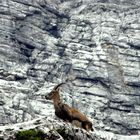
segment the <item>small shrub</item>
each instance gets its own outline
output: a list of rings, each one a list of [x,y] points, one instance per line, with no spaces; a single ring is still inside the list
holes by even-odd
[[[62,136],[64,140],[68,140],[68,136],[65,131],[65,129],[57,129],[56,131]]]
[[[31,129],[29,130],[20,131],[14,136],[16,136],[16,140],[43,140],[46,138],[44,137],[45,135],[42,131],[38,130]]]

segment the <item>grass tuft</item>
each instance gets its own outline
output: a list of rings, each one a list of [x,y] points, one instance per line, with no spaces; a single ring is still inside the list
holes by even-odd
[[[16,136],[16,140],[44,140],[45,139],[45,135],[42,131],[33,129],[29,129],[31,130],[18,131],[20,132],[16,133],[15,138]]]

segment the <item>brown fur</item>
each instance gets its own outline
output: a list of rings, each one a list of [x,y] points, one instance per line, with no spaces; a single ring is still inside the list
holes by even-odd
[[[60,86],[65,83],[62,83],[54,87],[54,89],[46,96],[45,97],[46,99],[53,100],[55,111],[56,116],[57,116],[65,121],[67,121],[71,123],[76,125],[77,126],[82,128],[88,131],[91,130],[93,131],[92,124],[90,120],[84,115],[76,109],[72,107],[69,106],[69,105],[62,103],[62,101],[60,99],[59,90],[59,86]]]

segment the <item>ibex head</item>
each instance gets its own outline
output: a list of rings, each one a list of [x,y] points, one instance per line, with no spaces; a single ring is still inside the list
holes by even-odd
[[[55,98],[55,97],[59,98],[59,88],[62,84],[66,84],[65,83],[61,83],[59,84],[53,88],[53,90],[47,95],[44,97],[48,100],[51,100]]]

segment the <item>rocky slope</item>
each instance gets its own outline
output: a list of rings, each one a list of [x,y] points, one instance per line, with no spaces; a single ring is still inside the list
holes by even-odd
[[[68,123],[64,123],[64,122],[55,118],[40,117],[40,118],[32,120],[27,122],[14,124],[10,125],[2,126],[0,128],[0,138],[4,138],[4,140],[16,140],[17,136],[16,138],[17,133],[29,130],[35,130],[43,132],[46,139],[44,140],[125,140],[123,139],[132,140],[139,140],[139,138],[137,135],[127,136],[123,136],[118,134],[114,134],[110,132],[98,131],[90,132],[86,132],[86,131],[79,128],[77,128]]]
[[[102,130],[124,135],[138,135],[140,132],[140,17],[140,0],[76,0],[78,1],[71,0],[1,0],[0,3],[0,125],[10,124],[24,122],[42,116],[54,116],[54,111],[52,103],[44,99],[44,95],[48,93],[55,85],[62,82],[68,83],[61,88],[62,97],[65,102],[77,108],[90,117],[94,124],[94,127],[98,130]]]

